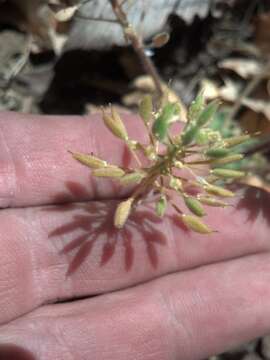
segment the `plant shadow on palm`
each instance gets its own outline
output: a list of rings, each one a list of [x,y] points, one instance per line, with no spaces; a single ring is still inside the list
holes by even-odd
[[[242,192],[243,194],[241,199],[236,207],[236,210],[245,209],[247,210],[246,222],[250,222],[254,223],[260,215],[267,223],[270,227],[270,198],[269,193],[261,189],[254,187],[244,186],[246,187],[242,187]]]
[[[140,206],[131,214],[124,228],[120,230],[115,227],[113,221],[115,210],[119,201],[115,200],[106,200],[102,201],[93,201],[81,203],[69,203],[60,205],[45,209],[45,211],[62,212],[66,212],[73,211],[72,220],[71,220],[56,228],[49,233],[49,238],[57,238],[64,235],[71,236],[74,232],[74,237],[65,245],[61,251],[62,254],[74,254],[68,268],[67,275],[73,274],[91,254],[94,247],[98,242],[102,242],[102,249],[100,261],[100,266],[105,266],[112,258],[118,248],[123,247],[124,267],[126,271],[130,270],[134,263],[135,253],[133,243],[135,241],[143,241],[146,255],[152,267],[157,269],[159,261],[158,248],[166,245],[167,239],[162,229],[162,223],[163,219],[157,216],[154,212],[151,201]],[[67,191],[57,195],[55,198],[55,203],[60,203],[64,201],[69,201],[79,196],[81,198],[87,195],[86,189],[80,184],[73,182],[67,182],[66,187]],[[180,221],[178,225],[182,230],[188,231]],[[170,220],[176,222],[173,215]]]

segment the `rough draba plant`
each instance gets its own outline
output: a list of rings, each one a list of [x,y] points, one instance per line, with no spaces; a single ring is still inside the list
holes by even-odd
[[[92,154],[72,153],[73,157],[81,163],[92,169],[92,176],[99,177],[117,179],[124,185],[135,184],[134,190],[128,198],[119,203],[116,209],[114,217],[114,225],[119,229],[123,227],[132,211],[135,211],[136,206],[150,193],[156,194],[154,198],[156,214],[162,218],[169,203],[179,215],[179,219],[190,229],[198,233],[207,234],[214,231],[200,219],[206,214],[204,206],[223,207],[227,206],[224,198],[234,197],[234,193],[223,187],[227,180],[231,180],[244,176],[244,172],[228,169],[221,166],[243,159],[243,155],[233,152],[233,147],[242,143],[251,137],[247,134],[229,138],[223,138],[219,131],[213,131],[209,126],[219,106],[218,102],[214,101],[206,105],[201,92],[188,109],[187,121],[182,130],[172,132],[170,128],[173,123],[181,120],[180,104],[176,103],[171,103],[167,101],[157,109],[154,108],[151,96],[146,96],[142,101],[139,108],[139,115],[144,124],[149,140],[148,144],[143,144],[130,138],[125,126],[118,112],[112,106],[110,115],[103,110],[103,119],[104,123],[114,136],[121,139],[127,145],[139,165],[135,168],[115,166]],[[177,197],[182,198],[185,205],[189,210],[187,214],[176,202]],[[143,166],[140,160],[141,153],[145,156],[147,165]]]

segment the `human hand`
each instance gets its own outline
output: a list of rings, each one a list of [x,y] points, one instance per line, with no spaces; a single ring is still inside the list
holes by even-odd
[[[120,233],[112,226],[112,215],[118,197],[123,195],[123,190],[108,180],[93,181],[86,168],[75,162],[67,151],[91,152],[115,164],[131,161],[126,150],[104,127],[97,115],[89,119],[82,117],[51,117],[2,113],[0,117],[0,206],[4,208],[0,212],[0,359],[32,360],[63,359],[133,360],[200,359],[270,331],[270,263],[269,248],[270,208],[269,195],[254,189],[248,189],[234,207],[223,209],[208,209],[207,223],[220,232],[205,236],[186,231],[171,213],[161,220],[155,216],[147,204],[138,208]],[[128,127],[135,137],[142,134],[135,119],[128,118]]]

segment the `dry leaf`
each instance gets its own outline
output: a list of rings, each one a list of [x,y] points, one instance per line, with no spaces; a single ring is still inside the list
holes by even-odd
[[[55,12],[54,15],[57,21],[61,22],[65,22],[71,20],[75,14],[78,9],[79,9],[80,5],[74,5],[69,7],[63,8]]]
[[[240,76],[245,79],[255,76],[261,73],[262,69],[262,66],[258,61],[249,59],[237,58],[230,58],[219,62],[218,65],[220,68],[234,71],[236,73]]]
[[[248,176],[243,179],[240,180],[241,183],[247,185],[261,189],[266,190],[264,191],[270,192],[270,184],[266,182],[259,177],[255,175],[250,175],[252,176]]]

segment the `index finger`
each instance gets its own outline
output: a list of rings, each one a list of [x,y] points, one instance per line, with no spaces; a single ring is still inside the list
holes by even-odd
[[[97,184],[92,177],[89,170],[72,159],[67,150],[89,153],[93,152],[97,156],[101,157],[114,164],[127,166],[132,160],[128,151],[123,143],[110,134],[104,125],[100,115],[94,115],[89,117],[75,116],[52,116],[28,115],[3,112],[0,116],[0,207],[11,207],[37,205],[66,201],[78,201],[94,199],[115,198],[119,189],[110,181],[100,179]],[[142,138],[143,134],[142,127],[135,117],[130,115],[123,117],[130,133],[136,138]],[[79,183],[83,186],[79,189],[73,188],[72,183]]]

